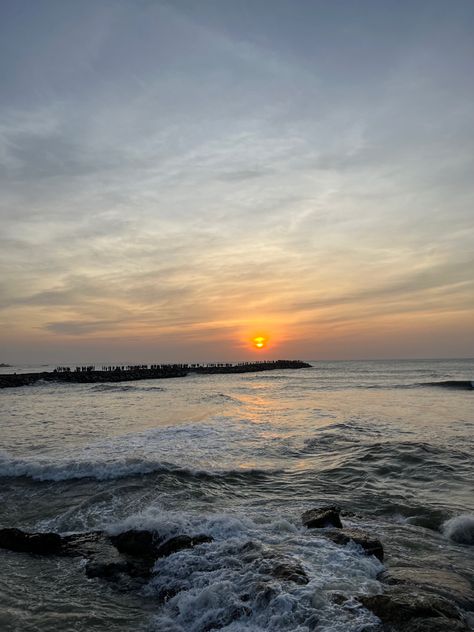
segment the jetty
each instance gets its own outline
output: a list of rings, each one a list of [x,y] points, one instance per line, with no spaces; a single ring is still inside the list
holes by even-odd
[[[161,379],[185,377],[191,374],[230,374],[278,370],[311,368],[310,364],[297,360],[277,360],[273,361],[266,361],[231,363],[181,364],[123,365],[97,367],[93,365],[71,367],[67,366],[58,366],[53,371],[28,373],[18,373],[0,374],[0,388],[26,386],[31,385],[39,381],[63,383],[95,383],[118,382],[153,379]]]

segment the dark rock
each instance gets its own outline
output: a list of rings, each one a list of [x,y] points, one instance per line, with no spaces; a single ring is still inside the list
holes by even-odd
[[[361,603],[379,617],[384,624],[397,625],[406,624],[414,619],[433,619],[437,618],[459,620],[461,619],[460,613],[454,603],[440,596],[419,591],[415,592],[399,587],[394,587],[382,595],[366,596],[360,598]]]
[[[270,572],[273,577],[281,580],[293,582],[297,584],[304,585],[308,583],[309,579],[302,566],[297,562],[293,560],[288,561],[284,561],[274,566],[273,567]]]
[[[213,538],[206,535],[191,536],[185,535],[178,535],[167,540],[157,547],[155,552],[157,558],[168,556],[181,550],[191,548],[200,544],[212,542]]]
[[[415,591],[420,588],[425,592],[436,594],[451,600],[461,607],[467,610],[474,610],[474,591],[472,590],[469,582],[461,576],[450,571],[439,569],[427,569],[412,567],[393,567],[382,572],[379,576],[380,581],[384,582],[391,585],[398,585],[409,586]]]
[[[111,543],[116,547],[119,552],[141,558],[156,557],[157,546],[163,540],[155,532],[144,530],[129,530],[117,535],[110,536]]]
[[[364,532],[358,530],[345,528],[345,529],[324,532],[324,536],[330,539],[336,544],[345,545],[352,541],[354,542],[363,548],[366,555],[373,555],[382,562],[384,558],[384,552],[382,544],[379,540]]]
[[[60,536],[55,533],[28,533],[15,528],[0,529],[0,548],[4,548],[16,552],[26,552],[35,554],[46,555],[58,553],[61,551],[62,541]]]
[[[342,528],[342,524],[340,518],[340,510],[336,507],[324,507],[308,510],[302,514],[302,524],[308,528],[320,528],[331,527]]]
[[[125,590],[139,588],[143,581],[150,578],[156,559],[212,540],[211,536],[203,535],[192,536],[184,535],[177,536],[164,541],[155,532],[132,530],[113,536],[109,536],[103,532],[97,531],[61,536],[54,533],[27,533],[17,528],[0,529],[0,547],[13,551],[47,555],[78,556],[86,558],[85,572],[88,578],[98,578],[114,582]]]

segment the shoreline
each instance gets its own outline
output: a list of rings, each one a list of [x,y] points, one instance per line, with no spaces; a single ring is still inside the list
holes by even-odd
[[[0,375],[0,388],[6,388],[32,385],[39,381],[74,383],[109,383],[153,379],[166,379],[184,377],[190,374],[231,374],[277,370],[311,368],[310,364],[297,360],[277,360],[273,361],[249,362],[234,364],[185,364],[157,365],[134,367],[123,366],[107,367],[97,370],[92,366],[76,367],[74,371],[67,367],[59,367],[53,371],[20,374],[14,373]]]

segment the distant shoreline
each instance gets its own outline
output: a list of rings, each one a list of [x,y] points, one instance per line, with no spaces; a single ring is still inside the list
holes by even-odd
[[[311,368],[310,364],[297,360],[277,360],[275,361],[249,362],[234,364],[217,363],[213,364],[188,364],[125,366],[119,366],[103,367],[98,370],[93,366],[76,367],[72,369],[68,367],[59,367],[53,371],[16,374],[18,373],[0,374],[0,388],[18,387],[31,385],[39,381],[63,383],[99,383],[132,381],[150,379],[163,379],[185,377],[190,374],[233,374],[274,370]]]

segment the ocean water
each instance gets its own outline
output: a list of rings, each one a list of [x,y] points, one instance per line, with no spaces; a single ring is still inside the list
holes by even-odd
[[[103,529],[115,534],[131,527],[156,529],[162,535],[209,533],[215,540],[158,560],[152,580],[131,592],[99,579],[86,579],[81,558],[36,557],[0,550],[0,629],[13,632],[126,631],[205,632],[275,631],[362,632],[378,623],[374,616],[358,604],[357,597],[382,591],[377,577],[384,566],[374,558],[361,555],[355,546],[340,547],[301,526],[301,513],[314,506],[338,503],[347,514],[345,524],[362,526],[383,540],[387,564],[452,569],[469,579],[473,577],[474,548],[456,542],[456,535],[474,511],[474,390],[431,384],[450,380],[474,380],[474,360],[447,361],[314,362],[309,369],[234,375],[207,375],[114,384],[43,384],[0,391],[0,526],[66,533]],[[279,559],[301,564],[310,580],[306,586],[268,577],[268,558]],[[342,593],[350,599],[343,604],[333,596]],[[162,597],[171,588],[176,594],[167,600]],[[245,555],[250,546],[260,554]],[[28,366],[1,371],[32,370]]]

